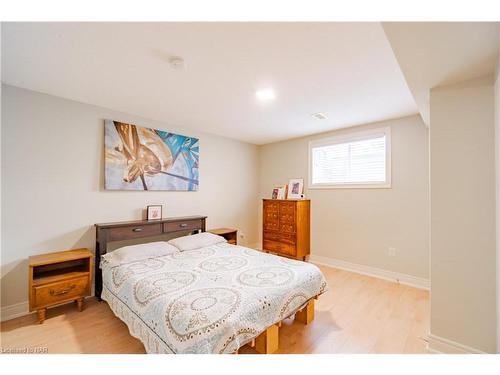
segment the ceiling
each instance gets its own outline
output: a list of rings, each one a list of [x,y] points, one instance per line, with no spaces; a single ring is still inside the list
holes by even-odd
[[[383,27],[410,89],[425,123],[430,125],[429,93],[432,88],[456,83],[488,75],[494,72],[498,57],[500,44],[500,24],[492,22],[477,23],[469,22],[456,22],[420,23],[397,22],[395,23],[383,23]]]
[[[256,144],[263,144],[300,136],[418,113],[418,109],[380,23],[2,23],[2,82],[13,85],[160,121],[183,128],[212,133]],[[271,86],[276,91],[276,99],[268,103],[257,102],[254,91]],[[181,56],[185,62],[185,69],[173,70],[168,60],[173,56]],[[318,111],[329,117],[321,121],[310,116]]]

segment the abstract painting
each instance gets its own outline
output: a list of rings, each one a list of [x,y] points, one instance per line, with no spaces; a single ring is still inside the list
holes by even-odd
[[[105,120],[105,190],[159,190],[182,191],[198,191],[199,177],[199,139],[176,134],[160,130],[143,127],[111,120]]]

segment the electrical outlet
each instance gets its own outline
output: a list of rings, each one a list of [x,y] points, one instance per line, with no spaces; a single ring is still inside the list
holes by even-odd
[[[387,250],[387,255],[393,257],[394,257],[397,255],[397,251],[396,248],[392,247],[389,247]]]

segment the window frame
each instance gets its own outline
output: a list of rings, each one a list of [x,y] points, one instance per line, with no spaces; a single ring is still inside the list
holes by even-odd
[[[367,189],[390,188],[392,187],[392,179],[391,142],[391,127],[382,127],[366,130],[353,132],[340,135],[316,139],[309,141],[308,158],[308,189],[341,189],[362,188]],[[353,142],[373,138],[384,133],[386,140],[386,153],[385,157],[386,167],[386,178],[384,182],[350,183],[317,183],[313,184],[312,179],[313,166],[312,149],[318,147]]]

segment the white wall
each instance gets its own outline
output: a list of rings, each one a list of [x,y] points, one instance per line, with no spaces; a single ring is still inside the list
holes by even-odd
[[[166,216],[178,216],[199,214],[208,215],[208,227],[228,226],[237,228],[247,236],[244,242],[252,244],[257,241],[258,190],[258,147],[229,139],[200,133],[110,110],[3,85],[2,100],[2,249],[1,269],[2,309],[27,301],[27,257],[34,254],[79,247],[94,248],[95,234],[93,223],[142,219],[142,209],[149,204],[163,204]],[[169,192],[103,191],[103,149],[104,119],[113,119],[200,137],[200,186],[198,192]]]
[[[456,85],[431,89],[430,163],[431,205],[431,335],[486,352],[496,352],[495,281],[495,194],[494,93],[492,76]]]
[[[310,140],[371,128],[390,126],[392,142],[392,189],[314,189],[306,190],[307,198],[311,199],[311,255],[346,261],[357,264],[405,274],[427,279],[429,275],[429,214],[428,175],[428,132],[419,115],[403,118],[347,129],[261,146],[261,198],[269,198],[273,187],[287,183],[290,178],[303,178],[307,186],[308,166],[308,144]],[[397,248],[397,256],[389,257],[386,250],[390,247]]]

